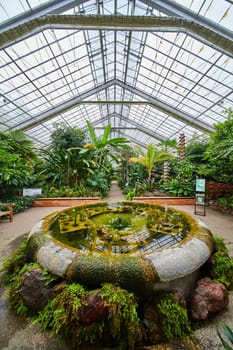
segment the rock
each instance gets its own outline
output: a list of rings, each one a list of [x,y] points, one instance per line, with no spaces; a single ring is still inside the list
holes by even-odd
[[[30,308],[30,310],[34,312],[42,310],[44,308],[48,301],[51,296],[52,289],[44,283],[42,272],[39,268],[31,271],[27,271],[22,275],[21,280],[21,295],[24,302],[26,306]]]
[[[187,309],[187,306],[186,301],[184,295],[184,293],[183,292],[179,290],[178,292],[178,290],[174,292],[174,301],[178,303],[182,308]]]
[[[161,327],[159,323],[159,318],[157,310],[153,306],[153,305],[148,304],[144,306],[144,310],[145,330],[147,338],[147,343],[152,345],[159,344],[161,340],[162,336],[161,331]]]
[[[229,301],[228,298],[228,292],[225,286],[221,283],[211,281],[207,278],[203,278],[198,281],[198,284],[191,298],[191,305],[190,309],[191,313],[191,317],[195,320],[199,321],[203,320],[207,320],[211,315],[220,311],[227,307]]]
[[[98,291],[96,291],[88,297],[87,301],[87,305],[83,307],[79,310],[79,320],[82,325],[86,325],[86,326],[91,324],[102,319],[107,312],[107,306],[106,308],[103,298],[98,295]]]

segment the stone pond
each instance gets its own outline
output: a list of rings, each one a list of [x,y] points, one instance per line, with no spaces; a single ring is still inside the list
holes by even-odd
[[[159,290],[182,290],[187,297],[190,293],[199,276],[199,269],[209,258],[213,249],[212,234],[202,221],[194,218],[183,212],[164,206],[155,205],[147,203],[127,202],[98,202],[100,203],[82,205],[56,212],[44,218],[35,225],[29,234],[28,243],[34,260],[38,262],[51,273],[68,280],[86,284],[92,287],[97,287],[104,282],[116,283],[126,289],[152,293]]]

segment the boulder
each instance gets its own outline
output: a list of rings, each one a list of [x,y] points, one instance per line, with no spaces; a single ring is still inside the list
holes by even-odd
[[[161,327],[157,310],[156,309],[153,304],[146,304],[144,308],[144,325],[146,338],[146,343],[153,345],[158,344],[160,343],[162,338]]]
[[[87,326],[95,322],[100,320],[106,315],[107,311],[108,310],[102,297],[98,295],[98,291],[96,291],[87,298],[87,304],[80,309],[79,312],[79,320],[82,325],[86,325]]]
[[[27,271],[22,275],[21,280],[21,295],[25,305],[32,311],[35,312],[42,310],[44,308],[48,301],[51,297],[52,289],[48,286],[46,285],[40,268],[38,268],[31,271]]]
[[[191,298],[191,302],[190,307],[191,316],[194,320],[201,321],[206,320],[212,315],[222,310],[227,307],[229,301],[228,298],[228,292],[226,287],[221,283],[211,281],[207,277],[199,280],[196,288]]]

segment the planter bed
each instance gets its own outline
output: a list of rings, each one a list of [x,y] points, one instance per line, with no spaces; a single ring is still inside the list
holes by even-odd
[[[163,205],[167,204],[168,205],[194,205],[195,203],[195,198],[185,197],[135,197],[134,196],[133,201],[137,201],[150,202],[155,204],[159,204]]]
[[[32,206],[35,207],[58,207],[71,206],[75,206],[79,204],[86,203],[98,202],[101,199],[98,197],[72,197],[70,198],[39,198],[35,199]]]
[[[210,200],[207,204],[210,208],[218,210],[226,214],[233,216],[233,207],[232,209],[229,207],[224,206],[220,204],[216,201],[212,200]]]

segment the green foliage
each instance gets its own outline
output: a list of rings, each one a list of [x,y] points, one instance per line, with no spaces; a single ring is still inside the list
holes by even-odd
[[[224,284],[228,289],[232,289],[233,285],[233,260],[229,257],[228,252],[228,251],[225,245],[224,240],[218,237],[214,236],[215,251],[213,255],[211,257],[211,265],[210,276],[213,280]]]
[[[191,335],[192,331],[188,316],[187,310],[180,306],[178,302],[174,300],[174,295],[171,293],[162,293],[159,298],[157,305],[158,310],[159,314],[159,319],[161,323],[163,333],[166,341],[172,341],[176,338],[180,338]]]
[[[121,230],[131,225],[131,219],[127,219],[119,217],[118,217],[111,219],[108,223],[108,227],[113,228],[111,229]]]
[[[214,235],[213,238],[214,244],[214,248],[215,252],[220,252],[220,251],[226,254],[228,254],[228,249],[226,247],[226,243],[225,245],[224,239],[218,236]]]
[[[33,197],[27,196],[11,196],[10,198],[6,199],[4,199],[4,203],[14,203],[14,207],[13,208],[14,214],[25,210],[27,208],[31,207],[33,202]]]
[[[117,138],[111,138],[110,140],[111,126],[110,124],[105,127],[102,137],[97,137],[94,129],[90,122],[88,120],[86,121],[90,137],[93,144],[96,149],[103,149],[107,147],[105,146],[111,145],[109,146],[115,147],[119,146],[124,147],[126,143],[130,142],[125,138],[121,137]]]
[[[140,320],[137,313],[137,303],[133,294],[125,290],[115,286],[111,284],[104,284],[100,293],[104,300],[105,304],[108,308],[108,323],[109,331],[111,335],[118,344],[120,349],[134,349],[135,343],[140,341],[141,337],[142,337],[140,324]]]
[[[134,295],[118,287],[108,284],[103,285],[102,289],[97,293],[104,301],[107,312],[106,316],[102,319],[93,323],[88,326],[83,324],[80,320],[80,310],[87,305],[87,298],[93,291],[88,292],[79,284],[72,283],[65,285],[63,290],[55,296],[55,298],[49,301],[46,306],[34,319],[34,323],[39,323],[43,331],[50,329],[53,333],[61,335],[71,340],[75,346],[101,343],[103,335],[108,335],[109,340],[114,342],[114,346],[116,346],[120,349],[134,349],[134,344],[141,339],[141,331],[139,319],[137,313],[137,304],[135,300]]]
[[[195,192],[195,180],[184,179],[181,181],[177,178],[172,178],[172,179],[162,182],[161,183],[161,187],[164,191],[169,193],[174,196],[181,197],[194,196]]]
[[[204,169],[207,176],[211,177],[214,181],[233,183],[233,179],[232,175],[233,171],[233,110],[229,108],[223,112],[227,115],[227,119],[223,122],[215,123],[215,132],[210,135],[211,140],[207,148],[205,153],[205,157],[208,162],[208,166]]]
[[[208,162],[205,158],[205,153],[208,146],[209,141],[209,137],[205,135],[205,136],[194,135],[194,136],[189,142],[186,146],[185,151],[186,159],[187,159],[199,167],[201,163],[202,164],[206,164]]]
[[[231,329],[225,324],[224,324],[222,328],[225,335],[231,344],[233,344],[233,333]],[[229,350],[233,350],[233,347],[230,346],[228,342],[226,342],[220,333],[219,329],[217,332],[225,349]]]
[[[14,192],[20,190],[24,187],[30,185],[33,179],[32,172],[33,174],[33,163],[36,158],[36,156],[33,150],[32,142],[25,136],[23,132],[19,131],[13,131],[6,133],[0,133],[0,141],[1,145],[0,152],[0,192],[2,195]]]
[[[73,127],[68,126],[65,124],[59,123],[61,124],[55,124],[55,128],[52,134],[51,135],[52,141],[51,148],[54,152],[59,154],[63,157],[67,156],[66,155],[66,152],[69,148],[74,147],[83,147],[84,144],[85,134],[81,129]]]
[[[177,160],[172,162],[172,166],[174,174],[173,174],[172,178],[166,181],[161,182],[160,187],[161,185],[161,189],[175,196],[181,197],[184,196],[193,196],[195,193],[195,168],[189,160],[177,161]]]
[[[130,191],[129,189],[126,195],[126,199],[131,201],[132,199],[133,201],[133,197],[134,198],[136,194],[136,190],[135,189],[131,189]]]
[[[25,315],[29,310],[24,304],[21,295],[21,278],[23,274],[27,271],[31,271],[35,269],[40,269],[42,273],[42,278],[47,286],[48,285],[58,279],[57,278],[39,265],[38,263],[31,263],[28,257],[27,237],[25,237],[21,244],[20,244],[18,248],[11,256],[4,260],[2,269],[5,273],[3,277],[4,284],[7,288],[7,295],[10,302],[10,306],[14,308],[17,314],[21,315]]]
[[[64,197],[74,197],[91,196],[93,195],[93,189],[92,192],[90,188],[88,188],[82,184],[79,185],[69,186],[62,186],[56,187],[52,186],[43,189],[43,196],[45,196],[49,198]]]
[[[98,193],[101,197],[102,198],[106,197],[107,193],[109,192],[110,186],[110,181],[111,177],[109,175],[108,177],[108,172],[104,172],[100,170],[97,172],[95,172],[88,177],[87,180],[87,186],[93,190],[93,192]]]
[[[147,183],[148,189],[151,189],[152,171],[155,167],[157,162],[162,162],[169,159],[169,158],[173,158],[173,155],[165,151],[156,149],[154,145],[153,144],[149,144],[145,153],[140,157],[133,157],[129,159],[129,162],[142,164],[141,165],[146,168],[148,176],[147,179]]]
[[[217,201],[219,204],[225,207],[233,208],[233,196],[226,198],[218,198]]]
[[[22,242],[19,246],[14,252],[11,256],[4,260],[2,270],[6,272],[6,274],[4,277],[5,282],[7,283],[7,280],[11,278],[13,274],[17,275],[18,273],[27,261],[27,238],[25,237]]]
[[[41,155],[43,160],[43,164],[40,167],[41,176],[43,173],[44,180],[53,184],[56,186],[59,185],[73,185],[79,183],[79,177],[83,177],[83,168],[84,166],[81,153],[80,152],[85,142],[85,133],[81,130],[77,128],[70,127],[64,124],[56,124],[55,129],[51,135],[52,141],[50,148],[47,150],[41,150]],[[85,175],[87,173],[85,170]]]
[[[56,295],[54,299],[50,300],[45,307],[34,319],[34,323],[40,323],[42,331],[44,331],[50,328],[53,333],[58,334],[65,336],[70,336],[76,343],[75,338],[78,336],[80,331],[78,325],[78,311],[82,306],[86,305],[86,299],[87,293],[81,285],[73,283],[69,285],[67,284],[61,292]]]
[[[229,289],[232,289],[233,283],[233,262],[229,256],[221,252],[218,252],[213,255],[214,265],[212,273],[212,278],[213,276],[214,280],[222,283]]]
[[[37,263],[25,263],[22,267],[25,257],[25,247],[22,247],[22,253],[21,251],[22,257],[18,252],[18,257],[14,257],[12,261],[7,264],[6,262],[6,268],[8,265],[8,271],[12,271],[11,273],[9,272],[4,276],[4,280],[7,287],[7,296],[10,302],[10,306],[15,309],[16,313],[20,315],[26,315],[30,311],[24,303],[21,294],[21,279],[23,274],[27,271],[32,271],[36,269],[40,269],[42,273],[42,278],[45,282],[46,285],[50,284],[58,278],[52,275],[48,271],[44,269]]]

